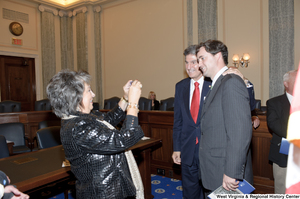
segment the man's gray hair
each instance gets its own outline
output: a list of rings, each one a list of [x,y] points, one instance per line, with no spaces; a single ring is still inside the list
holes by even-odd
[[[76,112],[78,107],[82,104],[83,93],[85,88],[84,83],[88,83],[89,84],[91,80],[91,76],[87,72],[83,71],[77,71],[79,72],[68,70],[62,70],[53,76],[46,88],[47,94],[49,100],[53,110],[56,115],[61,118],[64,116],[68,116],[71,114]]]
[[[185,55],[183,56],[192,55],[196,55],[196,52],[198,45],[191,45],[189,46],[185,49],[183,54]]]
[[[288,81],[290,77],[290,73],[296,72],[299,70],[293,70],[286,72],[283,76],[283,82],[287,82]]]

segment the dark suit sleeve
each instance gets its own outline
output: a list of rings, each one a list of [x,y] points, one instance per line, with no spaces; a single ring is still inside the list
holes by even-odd
[[[223,91],[223,97],[222,102],[224,123],[226,132],[227,142],[226,148],[225,169],[224,171],[226,175],[232,178],[239,179],[244,179],[245,166],[252,136],[252,130],[251,113],[249,103],[249,95],[246,89],[246,87],[243,81],[235,75],[232,75],[232,78],[228,79],[224,84]]]
[[[181,151],[181,139],[182,121],[182,115],[180,107],[180,100],[181,102],[180,93],[180,89],[177,83],[175,91],[174,108],[174,116],[173,133],[173,151]]]
[[[281,109],[283,109],[282,104],[278,103],[278,98],[269,100],[267,102],[267,123],[268,127],[271,131],[273,133],[281,137],[286,137],[287,129],[287,122],[284,118],[284,111]]]

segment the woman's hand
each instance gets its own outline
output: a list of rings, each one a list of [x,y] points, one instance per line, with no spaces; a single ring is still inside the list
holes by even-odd
[[[129,89],[128,96],[128,102],[138,104],[141,94],[142,84],[138,80],[134,80],[136,81],[133,81]]]
[[[124,94],[124,95],[118,103],[122,110],[125,111],[127,107],[128,103],[130,103],[130,105],[128,107],[127,114],[133,115],[136,116],[139,111],[138,107],[138,103],[141,95],[141,92],[142,84],[137,80],[134,81],[130,80],[123,86]]]
[[[141,95],[141,91],[142,85],[138,80],[134,80],[136,81],[133,81],[131,87],[129,88],[128,97],[128,102],[129,102],[127,110],[127,114],[130,115],[138,117],[137,116],[139,111],[138,106],[139,100]]]
[[[128,93],[131,85],[133,81],[131,80],[129,80],[123,87],[124,95],[125,96],[123,96],[125,100],[128,100]]]

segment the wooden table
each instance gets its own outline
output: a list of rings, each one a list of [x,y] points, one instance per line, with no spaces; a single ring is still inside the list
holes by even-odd
[[[62,145],[54,147],[24,154],[17,155],[10,157],[4,158],[0,160],[0,169],[8,175],[11,180],[12,184],[16,185],[19,190],[23,192],[29,192],[34,189],[54,182],[71,176],[70,167],[62,167],[62,163],[65,157]],[[130,148],[132,151],[136,159],[144,186],[145,199],[153,198],[151,191],[151,150],[154,146],[158,147],[161,143],[160,139],[152,139],[142,140],[137,143],[137,144]]]

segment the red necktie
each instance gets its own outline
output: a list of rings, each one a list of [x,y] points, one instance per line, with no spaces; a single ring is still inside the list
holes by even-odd
[[[198,116],[198,115],[200,103],[200,97],[199,84],[200,83],[196,82],[194,83],[195,87],[193,94],[191,105],[190,111],[193,119],[196,124]],[[196,137],[196,146],[198,143],[198,137]]]
[[[192,99],[190,111],[193,119],[196,124],[198,116],[200,102],[200,98],[199,83],[197,82],[195,82],[195,87]]]

